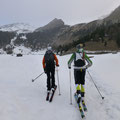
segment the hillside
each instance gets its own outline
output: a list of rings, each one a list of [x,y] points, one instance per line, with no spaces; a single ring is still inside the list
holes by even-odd
[[[56,41],[55,43],[54,41],[54,46],[59,52],[59,50],[68,51],[70,49],[74,48],[77,44],[81,43],[81,42],[85,44],[85,49],[90,50],[119,50],[120,48],[120,14],[120,6],[114,10],[109,16],[105,18],[100,20],[96,20],[89,23],[85,23],[72,26],[62,33],[61,33]],[[56,47],[57,46],[59,47]]]
[[[97,20],[87,23],[80,24],[72,26],[68,29],[59,35],[58,39],[59,40],[54,43],[57,45],[64,45],[70,43],[74,42],[73,41],[73,40],[76,41],[81,38],[89,34],[90,34],[98,28],[102,26],[100,25],[104,26],[103,25],[107,27],[108,26],[112,25],[116,23],[120,23],[120,13],[119,15],[120,11],[120,6],[114,10],[109,16],[103,19]]]
[[[91,33],[98,27],[102,24],[102,21],[100,20],[97,20],[93,21],[89,23],[85,23],[79,24],[72,26],[64,31],[59,35],[57,40],[55,40],[57,41],[53,43],[56,45],[65,45],[69,43],[72,43],[74,39],[74,41],[76,41],[80,38],[81,38]]]
[[[116,50],[120,50],[120,23],[117,23],[107,26],[102,25],[97,28],[91,33],[83,37],[82,37],[75,41],[74,39],[72,42],[65,45],[66,44],[62,45],[57,46],[59,47],[54,46],[54,48],[58,51],[68,52],[69,51],[74,51],[77,44],[82,43],[84,44],[86,50],[91,50],[95,51],[97,50],[101,51],[101,50],[103,51],[108,50],[106,51]]]
[[[120,23],[120,6],[114,10],[109,16],[104,19],[104,21],[106,24],[110,24],[113,23],[111,24],[116,23]]]

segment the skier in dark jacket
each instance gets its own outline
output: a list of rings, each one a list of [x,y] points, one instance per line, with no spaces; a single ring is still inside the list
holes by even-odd
[[[57,56],[52,52],[52,48],[50,47],[48,47],[46,52],[43,58],[43,61],[42,62],[44,71],[47,75],[47,90],[48,94],[51,90],[52,88],[53,92],[56,86],[55,83],[55,65],[58,67],[59,66]]]
[[[78,102],[77,100],[78,104],[82,98],[84,101],[85,88],[84,90],[85,81],[85,77],[86,69],[92,65],[92,62],[86,54],[83,49],[83,44],[80,44],[76,46],[77,50],[75,53],[73,53],[69,61],[68,62],[68,68],[71,69],[71,64],[74,60],[74,76],[76,88],[76,93],[78,96]],[[86,60],[88,64],[86,66]]]

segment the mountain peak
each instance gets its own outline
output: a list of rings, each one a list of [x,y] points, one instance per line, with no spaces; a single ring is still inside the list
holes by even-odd
[[[64,24],[63,20],[61,19],[54,18],[50,23],[54,22],[55,23],[59,23]],[[48,22],[48,24],[49,24],[49,23]]]
[[[58,19],[56,18],[54,19],[46,25],[35,30],[36,31],[41,31],[53,29],[55,28],[64,26],[64,23],[62,19]]]

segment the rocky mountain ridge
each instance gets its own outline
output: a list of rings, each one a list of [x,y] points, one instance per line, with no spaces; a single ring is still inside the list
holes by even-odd
[[[55,18],[56,19],[54,19],[46,25],[42,27],[36,29],[35,32],[38,32],[41,31],[39,32],[51,30],[55,28],[63,27],[64,25],[64,24],[63,20]]]

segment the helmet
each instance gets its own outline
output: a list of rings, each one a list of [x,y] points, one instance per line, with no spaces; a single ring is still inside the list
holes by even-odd
[[[78,50],[82,48],[83,48],[83,44],[79,44],[76,46],[77,50]]]
[[[53,47],[49,46],[48,45],[47,50],[52,50],[52,48]]]

